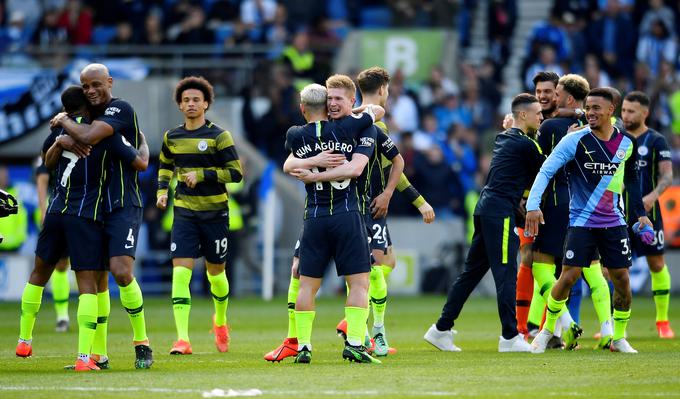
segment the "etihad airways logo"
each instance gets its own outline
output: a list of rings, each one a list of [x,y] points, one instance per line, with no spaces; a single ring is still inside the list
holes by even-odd
[[[589,170],[593,173],[599,175],[614,175],[618,169],[621,164],[613,163],[588,162],[587,162],[585,162],[584,165],[585,169]]]

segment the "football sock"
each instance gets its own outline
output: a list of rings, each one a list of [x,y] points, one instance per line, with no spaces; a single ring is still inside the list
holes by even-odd
[[[517,277],[516,300],[516,315],[518,332],[527,332],[527,324],[533,291],[534,283],[531,267],[521,263],[519,267],[519,271]]]
[[[536,281],[534,278],[534,284],[533,293],[529,309],[528,316],[528,323],[532,324],[536,326],[540,326],[543,318],[543,314],[545,309],[545,300],[541,295]]]
[[[20,325],[20,339],[27,341],[32,340],[32,334],[37,314],[40,308],[44,287],[42,287],[27,283],[22,294]]]
[[[69,320],[68,308],[69,306],[68,302],[69,300],[70,286],[68,274],[68,270],[60,271],[55,269],[51,277],[52,293],[56,315],[57,320]]]
[[[555,331],[555,326],[558,319],[561,315],[566,301],[566,299],[562,300],[557,300],[549,293],[548,295],[546,321],[544,326],[548,331],[553,332]]]
[[[387,296],[387,287],[384,274],[383,274],[381,266],[373,266],[369,275],[369,286],[368,293],[373,312],[373,325],[376,327],[382,327],[384,324],[384,319]]]
[[[295,311],[295,306],[300,286],[300,280],[295,278],[291,276],[288,291],[288,331],[287,338],[296,338],[297,336],[296,324]]]
[[[96,294],[97,300],[97,324],[92,346],[92,353],[102,356],[107,356],[107,339],[108,319],[110,312],[110,299],[109,290]]]
[[[537,282],[539,289],[539,293],[547,303],[551,290],[554,285],[556,280],[554,275],[556,267],[554,264],[540,263],[534,262],[532,267],[532,271],[534,278]]]
[[[567,305],[569,312],[573,318],[576,323],[579,323],[580,317],[580,311],[582,299],[582,280],[580,277],[571,288]]]
[[[358,346],[362,345],[366,329],[366,324],[369,312],[368,308],[345,306],[345,318],[347,321],[347,342],[353,346]]]
[[[630,321],[631,310],[626,311],[615,309],[613,315],[614,325],[613,340],[617,340],[620,339],[625,338],[625,333],[627,326],[629,319]]]
[[[226,276],[226,272],[222,271],[221,273],[213,276],[208,273],[207,276],[210,283],[210,288],[213,299],[215,310],[215,325],[219,327],[223,326],[227,324],[227,316],[226,316],[228,304],[229,284]]]
[[[181,266],[173,267],[172,294],[173,310],[178,339],[189,342],[188,328],[191,303],[190,285],[192,270]]]
[[[93,294],[80,294],[79,299],[77,317],[79,327],[78,336],[78,353],[90,355],[97,325],[98,305],[97,295]]]
[[[390,275],[393,271],[394,270],[392,267],[385,265],[380,265],[379,267],[382,271],[386,282],[387,282]]]
[[[599,321],[601,325],[611,319],[611,299],[608,286],[606,280],[603,275],[599,262],[583,269],[583,274],[590,288],[592,301]]]
[[[671,277],[667,265],[664,265],[663,269],[657,273],[651,271],[652,290],[656,307],[656,321],[668,321],[668,315],[671,283]]]
[[[134,338],[132,339],[136,342],[148,340],[146,329],[145,316],[143,304],[143,297],[141,289],[136,279],[133,278],[132,282],[125,287],[119,286],[121,303],[128,315],[133,331]]]
[[[298,350],[302,350],[305,345],[311,351],[312,348],[311,343],[311,337],[313,324],[315,316],[316,311],[301,311],[295,310],[295,318],[296,328],[298,336]]]

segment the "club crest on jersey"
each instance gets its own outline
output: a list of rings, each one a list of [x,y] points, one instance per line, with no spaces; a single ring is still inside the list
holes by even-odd
[[[638,149],[638,154],[641,156],[646,156],[648,153],[648,147],[644,146],[640,146]]]
[[[206,151],[208,147],[208,145],[207,141],[203,140],[200,140],[197,146],[200,151]]]
[[[620,149],[616,153],[616,157],[622,160],[624,159],[626,154],[625,151]]]
[[[573,258],[575,254],[574,253],[572,250],[568,250],[565,255],[565,256],[567,259],[571,259]]]

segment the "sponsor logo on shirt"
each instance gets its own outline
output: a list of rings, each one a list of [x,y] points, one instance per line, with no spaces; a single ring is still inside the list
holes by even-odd
[[[361,137],[360,140],[359,146],[365,147],[369,147],[374,145],[375,141],[373,138],[367,137]]]
[[[585,169],[589,170],[593,173],[599,175],[614,175],[621,164],[612,163],[590,162],[585,162],[584,165]]]
[[[107,108],[104,113],[107,116],[113,116],[121,112],[121,109],[117,107],[113,107],[113,106]]]

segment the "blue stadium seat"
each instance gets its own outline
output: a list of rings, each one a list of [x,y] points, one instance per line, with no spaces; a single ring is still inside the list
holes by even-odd
[[[369,8],[362,9],[360,15],[360,26],[364,28],[371,29],[386,28],[390,26],[391,22],[391,14],[390,10],[386,7],[367,7]]]
[[[334,20],[348,20],[348,11],[347,7],[346,0],[328,0],[327,3],[326,11],[329,19]]]
[[[117,32],[117,26],[98,26],[93,29],[92,38],[92,43],[98,45],[107,44],[113,40],[116,36]]]

